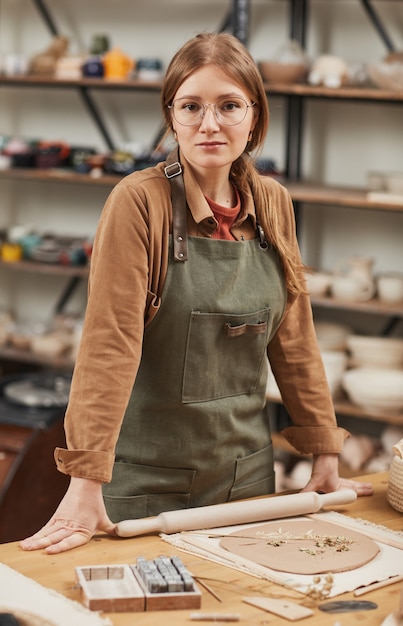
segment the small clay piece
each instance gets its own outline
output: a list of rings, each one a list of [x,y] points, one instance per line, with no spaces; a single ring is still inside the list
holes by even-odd
[[[379,547],[373,540],[360,533],[342,528],[333,524],[316,520],[284,520],[268,523],[260,526],[238,531],[223,538],[220,543],[221,547],[244,558],[277,571],[299,574],[318,574],[326,572],[337,572],[351,570],[359,567],[372,560],[379,553]]]
[[[67,54],[69,43],[69,39],[64,36],[55,36],[47,48],[41,52],[33,56],[29,65],[29,73],[33,75],[51,76],[54,75],[57,61]]]
[[[333,613],[348,612],[360,611],[367,610],[373,610],[378,608],[378,605],[376,603],[368,601],[346,600],[344,601],[340,600],[338,601],[333,601],[323,604],[318,607],[321,611],[333,614]]]

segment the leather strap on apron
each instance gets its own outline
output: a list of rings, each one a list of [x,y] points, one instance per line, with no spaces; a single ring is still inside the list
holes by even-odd
[[[174,259],[177,261],[188,261],[187,228],[186,214],[187,210],[185,192],[182,173],[182,168],[179,159],[179,150],[175,149],[168,156],[166,160],[166,165],[164,169],[165,175],[169,180],[171,188],[172,203],[173,207],[173,245]]]
[[[167,156],[164,171],[165,175],[169,180],[171,188],[171,194],[173,210],[173,253],[175,261],[188,261],[188,256],[187,221],[186,217],[187,211],[187,207],[185,191],[183,179],[183,172],[181,164],[179,160],[179,150],[177,147]],[[261,249],[268,249],[268,244],[263,229],[257,221],[257,232]]]

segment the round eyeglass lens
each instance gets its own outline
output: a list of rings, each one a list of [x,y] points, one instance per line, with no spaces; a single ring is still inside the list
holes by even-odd
[[[219,100],[214,104],[203,104],[196,100],[192,100],[188,98],[180,98],[174,101],[170,107],[173,111],[174,118],[180,124],[186,126],[193,126],[201,123],[206,113],[208,107],[212,107],[217,120],[221,124],[228,126],[236,125],[242,122],[245,118],[249,107],[254,106],[248,104],[242,97],[233,97]]]

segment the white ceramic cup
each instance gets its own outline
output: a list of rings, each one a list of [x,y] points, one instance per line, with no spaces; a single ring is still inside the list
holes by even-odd
[[[5,55],[3,62],[3,67],[4,73],[8,76],[26,75],[28,68],[28,59],[25,54],[15,53],[9,53]]]
[[[384,275],[380,275],[377,279],[377,288],[379,299],[383,301],[392,303],[397,302],[403,301],[403,275],[395,274],[386,274]]]

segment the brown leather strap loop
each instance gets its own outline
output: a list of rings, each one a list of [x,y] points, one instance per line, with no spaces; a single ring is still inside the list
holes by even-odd
[[[187,221],[186,217],[187,211],[186,199],[181,166],[179,159],[179,150],[175,148],[167,157],[164,171],[166,176],[169,180],[171,188],[173,223],[172,229],[173,233],[173,249],[174,259],[178,261],[186,261],[188,258],[187,233]]]
[[[235,337],[247,334],[251,334],[256,335],[265,333],[267,328],[267,322],[260,322],[256,324],[244,324],[233,326],[226,322],[224,326],[225,327],[226,333],[228,337]]]

